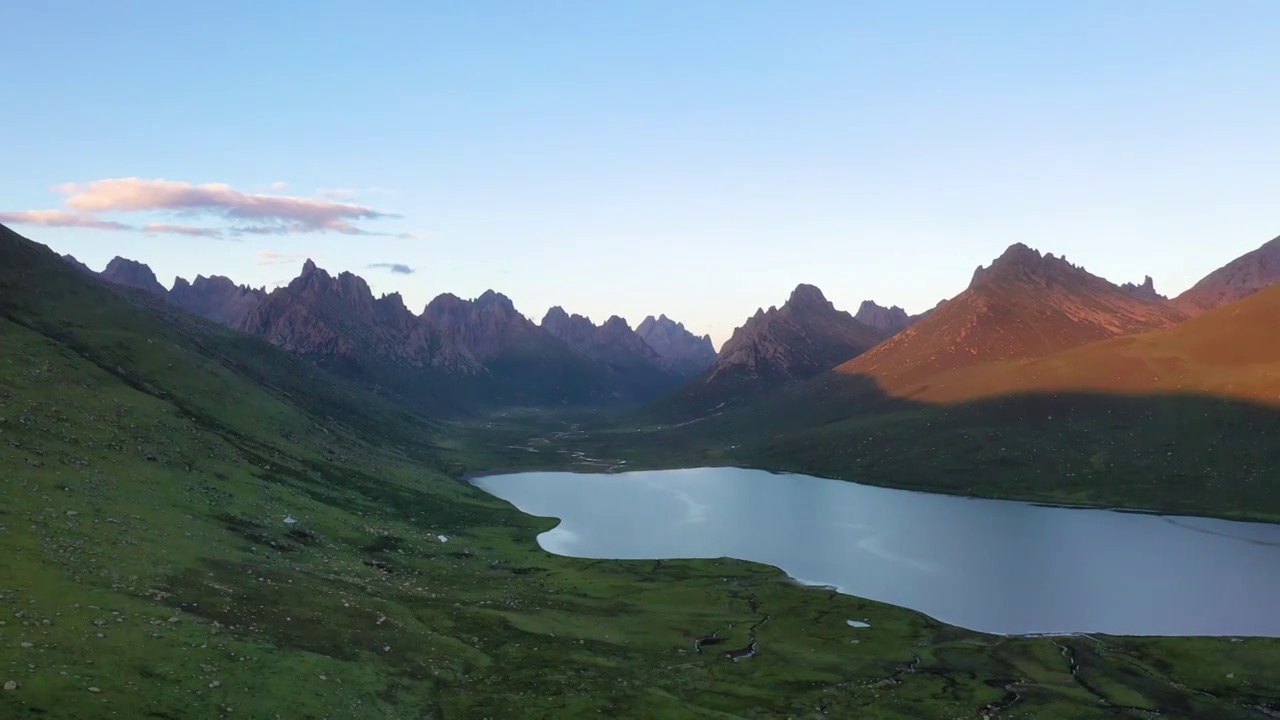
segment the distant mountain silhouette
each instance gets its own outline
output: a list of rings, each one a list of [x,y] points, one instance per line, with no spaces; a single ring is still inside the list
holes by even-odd
[[[645,387],[647,393],[657,394],[673,389],[685,378],[619,316],[612,316],[599,327],[582,315],[568,313],[558,306],[550,309],[542,321],[541,328],[552,336],[561,340],[578,353],[607,367],[617,378],[619,383]]]
[[[160,284],[151,268],[143,263],[117,256],[111,260],[103,271],[99,275],[104,279],[119,284],[142,289],[163,297],[168,296],[168,291]]]
[[[652,373],[630,374],[577,350],[550,334],[517,311],[509,298],[490,289],[472,301],[445,293],[434,298],[417,317],[407,309],[398,293],[375,298],[363,278],[346,272],[333,277],[308,260],[301,275],[285,287],[277,289],[242,322],[239,328],[315,360],[326,367],[413,395],[464,407],[527,404],[576,404],[642,400],[671,386],[669,382],[656,389]]]
[[[168,298],[177,305],[192,313],[231,327],[238,327],[250,313],[268,297],[265,289],[238,285],[225,276],[206,277],[198,274],[194,281],[190,283],[183,278],[176,278]]]
[[[691,378],[706,370],[717,359],[717,353],[709,335],[697,336],[687,330],[684,325],[661,314],[656,318],[651,315],[646,317],[636,329],[636,333],[682,377]]]
[[[509,404],[590,404],[645,401],[673,389],[683,378],[619,317],[591,330],[590,337],[583,343],[568,343],[541,328],[516,310],[509,298],[492,290],[471,301],[445,293],[432,300],[419,317],[408,310],[398,292],[375,298],[365,279],[346,271],[333,276],[308,259],[298,277],[272,292],[238,285],[228,278],[197,276],[193,283],[177,277],[172,290],[166,290],[146,264],[118,257],[101,273],[95,273],[69,255],[67,263],[112,283],[141,289],[186,311],[267,340],[331,370],[439,408],[449,406],[458,409]]]
[[[887,391],[896,394],[912,391],[913,386],[937,373],[986,362],[1034,358],[1106,338],[1166,327],[1185,319],[1185,315],[1163,303],[1136,298],[1115,285],[1053,255],[1044,255],[1022,244],[1014,244],[989,266],[977,268],[968,289],[937,307],[929,315],[876,348],[841,365],[837,372],[873,376]]]
[[[680,404],[710,408],[727,401],[736,400],[810,378],[866,351],[890,335],[888,331],[871,327],[857,320],[851,314],[836,309],[817,287],[801,283],[792,293],[783,306],[760,310],[737,329],[723,347],[715,363],[681,390]]]
[[[1198,282],[1194,286],[1171,301],[1172,305],[1188,315],[1195,315],[1245,297],[1280,281],[1280,236],[1209,274]]]

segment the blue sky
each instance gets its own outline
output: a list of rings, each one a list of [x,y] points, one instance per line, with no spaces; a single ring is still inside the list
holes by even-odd
[[[0,133],[6,170],[0,174],[0,212],[29,220],[14,229],[98,268],[118,254],[148,262],[167,285],[175,275],[222,274],[252,285],[272,285],[296,275],[304,257],[367,277],[376,292],[400,291],[415,310],[441,291],[472,298],[492,286],[537,320],[554,303],[601,321],[616,313],[636,324],[647,314],[665,313],[721,343],[757,307],[780,304],[798,282],[814,283],[846,310],[869,298],[918,312],[965,288],[972,271],[1015,241],[1058,254],[1118,283],[1153,275],[1158,290],[1175,295],[1208,271],[1280,234],[1279,53],[1274,49],[1280,3],[1113,0],[1070,2],[556,2],[50,2],[3,4]],[[394,262],[415,268],[409,276],[367,265]],[[136,177],[142,184],[98,183]]]

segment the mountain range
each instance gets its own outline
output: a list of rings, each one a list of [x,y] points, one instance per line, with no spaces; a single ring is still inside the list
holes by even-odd
[[[396,293],[375,298],[365,280],[347,271],[334,276],[307,260],[298,278],[270,293],[217,276],[179,279],[167,290],[145,264],[118,257],[97,274],[69,255],[63,258],[78,268],[115,284],[140,289],[188,312],[260,337],[324,366],[377,387],[436,406],[577,405],[662,401],[661,406],[695,414],[777,393],[805,393],[806,384],[828,373],[872,379],[878,391],[893,397],[956,398],[979,392],[957,387],[1023,387],[1030,381],[1010,364],[1050,357],[1099,342],[1182,326],[1190,319],[1251,296],[1280,281],[1280,237],[1214,271],[1173,300],[1158,293],[1150,276],[1141,283],[1114,284],[1063,258],[1016,243],[988,265],[977,267],[965,291],[918,315],[864,300],[854,315],[836,308],[816,286],[799,284],[783,305],[756,310],[716,353],[709,337],[698,337],[665,315],[647,317],[635,328],[616,315],[597,325],[588,318],[553,306],[538,324],[518,312],[509,298],[491,290],[469,301],[447,293],[437,296],[416,316]],[[995,367],[1012,373],[1005,382],[994,380]],[[1048,379],[1051,364],[1029,364]]]
[[[116,285],[139,289],[182,309],[231,328],[260,337],[331,370],[438,409],[530,404],[541,405],[631,403],[654,399],[711,365],[716,355],[708,337],[699,338],[665,316],[646,319],[642,332],[633,331],[624,319],[614,316],[598,327],[585,317],[553,308],[540,326],[518,312],[509,298],[491,290],[469,301],[447,293],[435,297],[417,316],[407,308],[398,292],[375,298],[365,279],[346,271],[333,276],[308,259],[297,278],[272,292],[237,284],[227,278],[198,276],[192,283],[180,277],[166,290],[146,264],[116,256],[99,274],[69,255],[63,258],[75,267]]]

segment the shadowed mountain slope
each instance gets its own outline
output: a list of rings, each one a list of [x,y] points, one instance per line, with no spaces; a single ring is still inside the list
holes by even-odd
[[[717,353],[709,335],[697,336],[687,330],[683,324],[675,321],[662,314],[656,318],[651,315],[646,317],[634,331],[682,377],[691,378],[706,370],[717,359]]]
[[[626,386],[629,393],[635,396],[654,397],[675,388],[684,378],[619,316],[612,316],[599,327],[582,315],[569,314],[557,305],[551,308],[542,320],[541,329],[562,341],[577,353],[602,365],[620,386]]]
[[[144,290],[165,298],[169,293],[159,282],[150,267],[143,263],[117,256],[111,260],[99,276],[108,281]],[[77,262],[80,267],[85,267]]]
[[[167,295],[173,303],[194,314],[230,327],[238,327],[250,313],[267,298],[266,290],[236,284],[225,276],[206,277],[198,274],[192,283],[179,276]]]
[[[760,310],[737,329],[722,348],[716,361],[701,375],[682,388],[672,402],[684,407],[710,409],[722,403],[738,401],[808,379],[868,350],[890,335],[887,331],[871,327],[857,320],[847,312],[837,310],[818,288],[801,283],[792,293],[783,306]]]

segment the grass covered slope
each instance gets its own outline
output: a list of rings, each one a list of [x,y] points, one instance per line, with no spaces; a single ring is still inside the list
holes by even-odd
[[[257,340],[220,331],[179,314],[160,316],[73,272],[42,248],[0,232],[0,671],[0,718],[324,718],[641,717],[1141,717],[1154,710],[1166,717],[1251,718],[1280,705],[1280,644],[1273,640],[997,638],[943,626],[916,613],[791,583],[771,568],[732,561],[585,561],[546,555],[533,540],[551,521],[526,516],[459,481],[455,456],[478,468],[498,462],[487,444],[460,454],[437,427],[341,384]],[[741,663],[693,650],[693,640],[719,630],[730,650],[758,641],[761,655]],[[872,628],[849,628],[845,618],[867,618]]]

